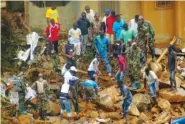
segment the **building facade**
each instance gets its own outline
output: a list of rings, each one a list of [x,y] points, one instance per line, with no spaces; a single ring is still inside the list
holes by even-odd
[[[67,30],[71,28],[73,23],[80,17],[81,12],[83,12],[86,5],[88,5],[96,12],[100,13],[103,18],[104,14],[104,10],[107,9],[113,9],[117,11],[117,13],[123,14],[121,15],[127,22],[134,17],[135,14],[140,14],[144,16],[145,20],[147,20],[151,22],[155,30],[156,34],[156,40],[157,42],[168,41],[174,37],[175,36],[182,38],[182,42],[185,42],[185,2],[183,1],[71,1],[66,3],[60,3],[57,8],[59,12],[59,19],[62,26],[62,30]],[[31,28],[36,30],[37,29],[44,30],[46,26],[45,12],[49,7],[49,3],[47,3],[48,1],[43,2],[38,4],[39,3],[34,3],[29,1],[25,1],[24,4],[25,18]]]

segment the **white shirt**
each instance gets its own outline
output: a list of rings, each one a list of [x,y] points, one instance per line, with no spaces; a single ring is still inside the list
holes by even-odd
[[[152,71],[150,71],[148,77],[144,71],[143,75],[143,79],[146,79],[147,80],[147,84],[150,85],[151,83],[155,83],[154,82],[157,78],[156,74]]]
[[[86,16],[86,17],[90,22],[91,24],[94,20],[94,15],[95,15],[93,10],[91,8],[89,13],[88,14],[85,10]]]
[[[61,92],[64,93],[68,93],[69,91],[69,89],[70,85],[65,83],[62,85]]]
[[[107,17],[105,16],[104,15],[102,22],[104,22],[106,26],[106,22]]]
[[[71,80],[75,80],[78,79],[78,78],[74,76],[69,72],[71,71],[67,71],[64,75],[64,84],[67,83],[65,84],[69,84],[70,79]]]
[[[79,39],[81,34],[81,31],[78,27],[76,30],[73,28],[72,27],[69,31],[68,35],[69,35],[75,39]]]
[[[68,70],[66,68],[66,64],[64,64],[61,70],[61,75],[64,75]]]
[[[135,19],[131,19],[129,23],[129,28],[132,30],[137,34],[137,29],[138,25],[135,21]]]
[[[97,59],[98,58],[94,58],[91,62],[89,66],[88,71],[95,71],[96,73],[96,70],[94,64],[99,65],[99,63]]]

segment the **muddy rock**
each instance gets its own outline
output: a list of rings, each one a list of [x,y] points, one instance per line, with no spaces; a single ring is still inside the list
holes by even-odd
[[[105,119],[107,119],[108,118],[117,120],[121,118],[121,115],[117,112],[105,112],[107,113],[103,112],[100,112],[99,114],[100,118]]]
[[[163,112],[159,114],[156,121],[154,122],[157,124],[163,124],[170,121],[171,117],[169,113],[164,111]]]
[[[104,90],[99,92],[100,98],[100,102],[97,103],[100,107],[106,111],[113,111],[115,110],[114,105],[116,103],[121,100],[121,97],[118,96],[119,92],[118,94],[118,88],[117,90],[115,86],[111,86],[113,87],[110,87]]]
[[[20,124],[28,124],[32,123],[32,119],[30,115],[20,115],[18,118],[18,119],[20,122]]]
[[[139,119],[140,119],[146,122],[147,121],[149,121],[149,119],[143,112],[139,115]]]
[[[159,93],[160,97],[169,101],[170,102],[185,102],[185,90],[181,88],[178,88],[176,92],[174,91],[169,91],[169,89],[163,89],[159,91]]]
[[[160,64],[156,62],[150,62],[150,66],[151,70],[155,72],[156,73],[160,71],[162,71],[162,68],[161,64]]]
[[[154,113],[158,114],[160,110],[160,108],[154,107],[151,109],[152,114],[153,113]]]
[[[165,99],[160,99],[158,102],[158,106],[164,111],[169,111],[171,107],[171,104],[169,103],[170,102]]]
[[[140,113],[136,105],[135,104],[131,104],[129,111],[129,113],[133,115],[138,116],[140,115]]]
[[[56,101],[56,102],[49,101],[49,108],[48,113],[51,115],[58,115],[60,112],[61,108],[60,104]]]

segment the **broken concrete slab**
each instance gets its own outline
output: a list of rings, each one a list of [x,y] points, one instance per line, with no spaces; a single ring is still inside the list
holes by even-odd
[[[168,100],[164,99],[159,99],[158,104],[159,107],[164,111],[169,111],[171,107],[171,105]]]
[[[168,100],[170,102],[185,102],[185,90],[181,88],[177,88],[177,91],[169,91],[169,89],[163,89],[159,91],[159,96],[164,99]]]

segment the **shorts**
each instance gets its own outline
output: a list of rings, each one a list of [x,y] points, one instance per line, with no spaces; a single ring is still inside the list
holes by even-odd
[[[111,45],[115,44],[114,43],[114,34],[107,34],[106,32],[106,37],[109,38]]]

